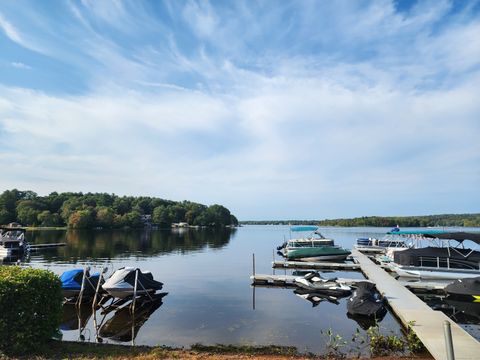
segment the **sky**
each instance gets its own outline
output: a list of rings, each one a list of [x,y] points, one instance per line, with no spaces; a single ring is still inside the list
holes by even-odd
[[[391,216],[480,212],[480,1],[424,1],[320,1],[238,1],[67,1],[0,1],[0,192],[9,189],[33,190],[42,196],[54,191],[103,192],[135,196],[154,196],[177,201],[188,200],[208,204],[223,204],[241,220],[284,219],[318,219],[378,215]]]

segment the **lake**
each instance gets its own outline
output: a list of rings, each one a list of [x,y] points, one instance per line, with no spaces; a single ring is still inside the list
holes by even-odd
[[[358,330],[362,337],[365,333],[363,326],[347,316],[346,302],[348,298],[340,299],[337,304],[325,300],[316,306],[294,294],[293,289],[251,287],[249,277],[252,273],[252,253],[256,259],[256,273],[272,274],[271,261],[276,247],[291,236],[288,226],[245,226],[235,229],[201,230],[102,231],[36,231],[27,233],[27,239],[33,243],[47,243],[66,242],[67,246],[30,255],[26,262],[31,267],[48,269],[58,274],[73,268],[88,266],[98,271],[107,266],[109,275],[115,270],[126,265],[151,271],[155,279],[164,283],[163,291],[168,292],[159,305],[142,307],[134,318],[127,312],[111,312],[104,316],[98,312],[93,317],[88,306],[81,309],[79,330],[78,315],[73,307],[65,307],[62,335],[65,340],[97,341],[143,345],[164,345],[176,347],[187,347],[195,343],[209,345],[218,344],[281,345],[297,347],[299,351],[318,353],[324,352],[328,337],[325,333],[329,330],[347,340]],[[335,239],[336,243],[350,249],[358,237],[382,237],[389,228],[330,228],[320,228],[323,235]],[[400,334],[401,328],[395,317],[388,313],[380,323],[381,332]],[[324,276],[331,277],[363,278],[360,272],[332,272]],[[279,275],[286,272],[275,270]]]

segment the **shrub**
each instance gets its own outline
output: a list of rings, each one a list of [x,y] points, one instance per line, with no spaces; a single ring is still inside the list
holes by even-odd
[[[0,351],[7,353],[27,353],[38,349],[56,333],[61,319],[62,307],[61,282],[58,277],[50,271],[12,266],[0,266]]]

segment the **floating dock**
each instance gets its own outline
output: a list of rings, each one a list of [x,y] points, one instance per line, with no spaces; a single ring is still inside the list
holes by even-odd
[[[292,261],[272,261],[272,267],[276,269],[280,268],[285,269],[301,269],[324,270],[343,270],[360,271],[361,269],[360,264],[353,262],[355,261],[341,263],[331,262],[314,262]]]
[[[444,333],[444,324],[446,320],[450,323],[453,341],[455,360],[475,360],[480,358],[480,343],[458,325],[441,312],[432,310],[428,305],[421,300],[404,286],[408,283],[401,283],[395,279],[373,262],[365,255],[354,249],[353,248],[352,253],[353,257],[361,266],[362,271],[367,278],[375,283],[378,290],[385,296],[391,309],[404,325],[414,323],[412,327],[418,337],[428,350],[433,357],[438,360],[445,360],[447,357]]]
[[[66,246],[66,243],[51,243],[49,244],[30,244],[28,245],[28,249],[31,251],[36,251],[49,249]]]
[[[294,279],[299,277],[298,276],[288,275],[273,275],[261,274],[251,275],[250,279],[252,280],[252,285],[257,286],[275,287],[294,288],[298,287],[294,283]],[[360,281],[370,281],[363,279],[358,279],[338,278],[337,276],[336,281],[344,283],[347,285],[354,285]]]

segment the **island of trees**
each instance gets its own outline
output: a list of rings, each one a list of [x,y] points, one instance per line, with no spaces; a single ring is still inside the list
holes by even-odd
[[[53,192],[47,196],[40,196],[32,191],[21,191],[15,189],[4,191],[0,196],[0,224],[6,224],[16,222],[26,226],[57,227],[66,226],[77,229],[102,228],[122,228],[126,227],[135,228],[144,227],[147,222],[162,228],[169,228],[174,223],[187,223],[194,226],[221,226],[238,225],[238,221],[225,206],[215,204],[210,206],[188,201],[179,202],[152,197],[144,197],[120,196],[104,193],[76,193],[72,192],[62,193]]]
[[[396,217],[385,217],[375,216],[339,219],[311,220],[294,220],[264,221],[242,221],[241,224],[254,224],[263,225],[267,224],[282,225],[299,225],[314,224],[320,226],[360,227],[366,226],[377,227],[392,227],[396,226],[405,227],[451,227],[455,226],[464,227],[480,227],[480,214],[444,214],[442,215],[414,216]]]

